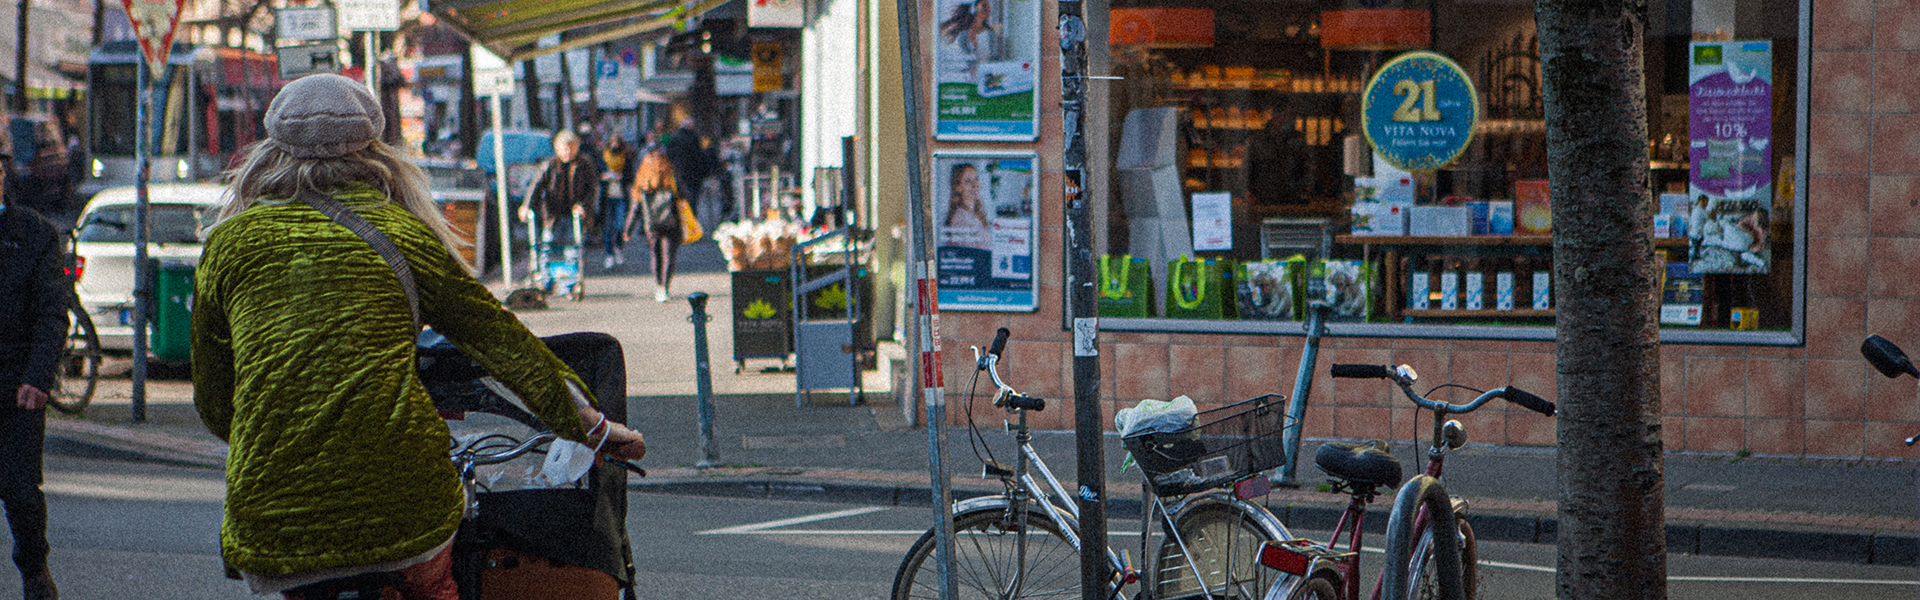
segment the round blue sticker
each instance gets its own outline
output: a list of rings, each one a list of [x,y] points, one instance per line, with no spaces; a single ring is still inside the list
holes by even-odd
[[[1479,100],[1474,85],[1464,70],[1448,57],[1428,51],[1412,51],[1394,58],[1376,72],[1363,92],[1363,129],[1375,153],[1397,168],[1408,171],[1430,171],[1445,167],[1457,159],[1470,143],[1480,112]]]

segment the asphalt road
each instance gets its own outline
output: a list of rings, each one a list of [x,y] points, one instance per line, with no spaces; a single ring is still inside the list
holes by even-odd
[[[928,509],[635,493],[629,518],[644,598],[884,598],[906,548],[932,519]],[[54,571],[66,598],[253,599],[241,583],[222,578],[216,548],[222,485],[218,471],[49,456],[46,489],[50,496]],[[1671,555],[1669,593],[1674,599],[1759,600],[1774,598],[1882,599],[1920,596],[1914,568],[1817,562]],[[1553,546],[1482,543],[1481,598],[1527,600],[1553,598]],[[18,597],[17,578],[0,576],[0,597]],[[1117,544],[1137,545],[1137,532],[1115,531]],[[1322,539],[1324,532],[1298,532]]]

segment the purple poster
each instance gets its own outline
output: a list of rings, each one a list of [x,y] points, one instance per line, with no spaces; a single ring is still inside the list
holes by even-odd
[[[1773,198],[1772,133],[1772,44],[1766,40],[1692,42],[1689,96],[1690,177],[1687,231],[1690,238],[1689,264],[1694,273],[1764,274],[1770,271],[1769,213]]]

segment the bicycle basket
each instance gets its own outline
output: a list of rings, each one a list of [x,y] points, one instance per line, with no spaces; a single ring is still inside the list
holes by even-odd
[[[1220,408],[1197,413],[1193,426],[1175,432],[1151,432],[1123,438],[1123,447],[1133,455],[1157,496],[1179,496],[1224,486],[1282,464],[1286,455],[1280,438],[1286,424],[1284,396],[1268,394]]]

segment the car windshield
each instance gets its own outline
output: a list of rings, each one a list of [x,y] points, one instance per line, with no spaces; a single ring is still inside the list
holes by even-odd
[[[200,243],[200,229],[211,224],[216,212],[215,207],[171,204],[155,204],[149,208],[149,242],[162,244],[177,243]],[[133,205],[117,205],[95,209],[90,213],[79,235],[80,242],[112,242],[133,243]]]

